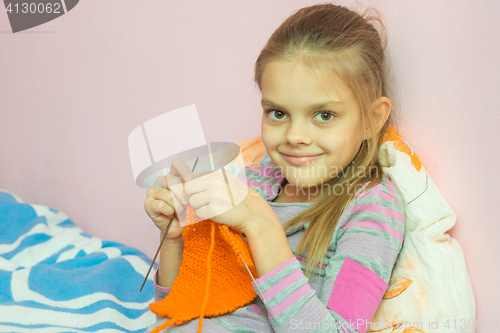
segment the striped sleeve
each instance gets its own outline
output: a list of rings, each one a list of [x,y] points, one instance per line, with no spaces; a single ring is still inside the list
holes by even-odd
[[[387,288],[395,264],[401,250],[404,236],[404,217],[402,201],[399,191],[387,178],[383,182],[361,193],[350,206],[350,215],[339,221],[332,243],[335,253],[329,258],[321,291],[317,295],[311,288],[298,261],[295,257],[255,281],[254,288],[258,296],[260,288],[269,318],[275,332],[290,332],[299,330],[305,332],[353,332],[366,333]]]
[[[158,267],[154,275],[154,303],[158,302],[162,300],[167,296],[171,289],[171,287],[163,287],[158,285],[157,283],[158,275],[157,277],[158,271]],[[165,322],[171,318],[163,317],[162,317],[155,313],[156,319],[155,323],[151,324],[146,330],[145,333],[149,333],[151,332],[157,327],[161,325]]]

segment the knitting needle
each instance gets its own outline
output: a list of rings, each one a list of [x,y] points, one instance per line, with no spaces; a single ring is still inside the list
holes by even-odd
[[[253,276],[246,263],[244,262],[243,262],[246,268],[254,283],[257,288],[258,291],[263,301],[263,303],[266,303],[266,300],[263,295],[262,292],[259,287]]]
[[[142,290],[146,282],[152,268],[156,260],[158,254],[167,235],[171,225],[174,218],[173,216],[171,220],[170,220],[163,237],[158,248],[146,275],[141,287],[140,292],[142,292]],[[195,162],[193,167],[192,171],[193,173],[198,162],[199,157],[198,157]]]
[[[152,268],[154,264],[161,247],[167,235],[172,222],[174,218],[174,216],[169,222],[163,237],[157,250],[153,260],[149,268],[141,287],[140,292],[142,292],[143,287],[145,284]]]

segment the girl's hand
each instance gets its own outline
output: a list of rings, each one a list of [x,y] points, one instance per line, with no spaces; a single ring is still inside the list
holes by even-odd
[[[244,233],[256,226],[253,222],[258,221],[263,221],[271,216],[275,214],[271,207],[259,193],[245,184],[230,172],[222,169],[219,169],[211,172],[200,174],[184,184],[184,202],[192,206],[201,220],[211,219],[216,222],[226,225],[233,229]],[[183,160],[178,159],[183,162],[176,165],[185,169],[187,166]],[[174,167],[173,162],[171,171]]]
[[[181,240],[182,231],[183,229],[179,222],[179,215],[185,213],[185,206],[181,204],[179,198],[182,198],[182,192],[178,193],[170,190],[167,180],[167,176],[171,183],[182,183],[182,181],[190,172],[189,166],[185,170],[182,166],[176,169],[172,168],[170,173],[166,176],[161,176],[157,178],[154,184],[147,192],[147,197],[144,206],[146,212],[163,234],[171,219],[174,218],[166,238],[174,240]],[[179,209],[176,211],[175,206]]]

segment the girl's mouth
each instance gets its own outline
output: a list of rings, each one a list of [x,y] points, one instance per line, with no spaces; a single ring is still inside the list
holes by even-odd
[[[298,166],[307,164],[316,160],[323,155],[323,154],[311,156],[298,157],[282,154],[283,157],[289,164]]]

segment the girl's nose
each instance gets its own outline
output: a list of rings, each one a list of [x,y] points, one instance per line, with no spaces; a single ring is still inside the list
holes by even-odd
[[[292,145],[296,145],[303,144],[308,145],[312,143],[312,139],[309,127],[306,123],[294,123],[296,124],[291,123],[285,135],[285,141]]]

